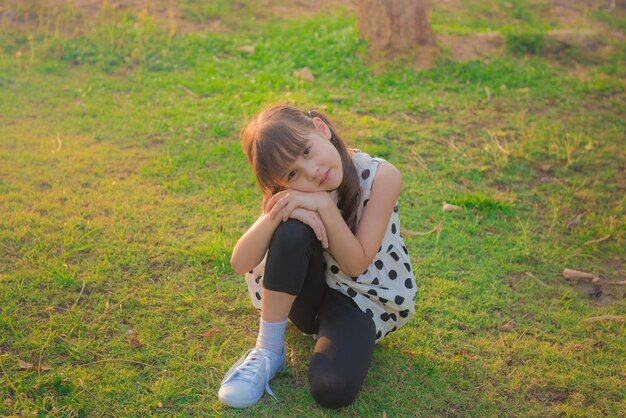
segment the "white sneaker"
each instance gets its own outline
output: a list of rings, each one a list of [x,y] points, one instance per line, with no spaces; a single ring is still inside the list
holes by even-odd
[[[268,350],[260,348],[253,348],[245,353],[231,368],[226,374],[222,382],[218,393],[218,397],[221,402],[231,407],[238,408],[245,408],[257,402],[266,390],[275,400],[276,398],[269,386],[269,380],[281,369],[285,362],[285,349],[283,349],[282,356]]]

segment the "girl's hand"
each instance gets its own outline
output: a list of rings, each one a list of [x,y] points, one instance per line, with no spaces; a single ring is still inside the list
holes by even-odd
[[[329,192],[304,192],[288,189],[275,194],[268,202],[264,211],[269,214],[270,219],[273,219],[277,216],[281,216],[284,221],[288,219],[293,211],[297,208],[307,209],[311,211],[317,211],[322,207],[332,201]]]
[[[310,210],[302,208],[295,208],[291,213],[289,217],[293,219],[296,219],[305,224],[311,227],[315,234],[317,238],[321,243],[324,249],[328,248],[328,240],[325,227],[320,216],[317,212]]]

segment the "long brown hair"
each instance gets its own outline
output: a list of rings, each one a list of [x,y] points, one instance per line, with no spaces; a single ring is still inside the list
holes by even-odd
[[[343,171],[343,179],[337,190],[338,196],[338,206],[346,223],[354,234],[356,230],[356,219],[358,206],[360,202],[360,187],[357,173],[344,142],[337,134],[326,115],[314,110],[306,112],[288,105],[273,105],[262,110],[242,131],[242,147],[255,174],[257,182],[263,194],[263,209],[272,196],[282,190],[276,181],[286,169],[290,165],[300,156],[306,147],[307,140],[302,136],[315,129],[313,118],[318,117],[329,127],[331,134],[330,140],[337,150],[341,159]]]

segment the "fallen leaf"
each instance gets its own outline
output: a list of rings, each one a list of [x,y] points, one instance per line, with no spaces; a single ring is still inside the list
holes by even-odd
[[[200,334],[202,338],[203,337],[206,338],[210,338],[219,333],[221,331],[216,329],[211,329]]]
[[[292,74],[297,78],[307,81],[315,81],[315,77],[314,77],[312,72],[309,67],[304,67],[304,68],[298,71],[296,71]]]
[[[297,358],[294,350],[292,348],[290,351],[290,359],[291,367],[290,367],[295,376],[296,382],[296,383],[300,384],[300,378],[299,374]]]
[[[464,209],[459,206],[458,206],[444,202],[443,203],[443,210],[444,212],[455,211],[460,211]]]
[[[500,329],[503,331],[510,332],[516,329],[516,324],[514,320],[511,320],[509,321],[503,325],[502,325]]]
[[[143,345],[139,340],[137,336],[136,335],[132,335],[129,339],[129,344],[130,342],[131,347],[142,347]]]
[[[550,172],[552,168],[551,165],[546,163],[547,164],[543,164],[539,167],[542,172]]]
[[[593,277],[592,282],[593,284],[600,285],[626,285],[626,280],[616,281],[612,281],[604,280],[598,277]]]
[[[613,216],[610,216],[609,234],[608,232],[608,234],[600,238],[593,240],[585,242],[585,245],[588,245],[597,244],[607,240],[611,237],[611,233],[613,229],[613,226],[614,220]]]
[[[565,268],[562,274],[567,279],[589,279],[593,280],[596,276],[590,273],[571,269]]]
[[[401,232],[403,235],[414,236],[426,236],[438,231],[440,232],[442,229],[443,225],[443,221],[436,226],[436,227],[429,231],[423,232],[414,231],[410,230],[406,230],[401,228]]]
[[[492,132],[488,130],[487,131],[487,132],[490,137],[500,151],[506,155],[509,155],[510,153],[501,143],[499,139],[499,137],[505,137],[507,133],[500,131]]]
[[[610,234],[600,238],[592,240],[585,242],[585,245],[590,245],[597,244],[603,242],[607,240],[612,236]]]
[[[237,51],[242,52],[248,54],[254,54],[255,50],[254,46],[241,46],[234,49]]]
[[[24,370],[28,370],[34,367],[33,366],[33,365],[20,359],[18,359],[18,365],[20,369]]]
[[[603,316],[591,317],[586,319],[586,322],[596,322],[605,320],[609,320],[619,322],[626,322],[626,316],[605,315],[601,315]]]
[[[525,272],[526,276],[531,278],[535,281],[540,285],[546,288],[550,288],[552,287],[538,278],[531,272]]]
[[[209,28],[212,30],[217,30],[221,27],[222,21],[221,19],[217,19],[209,23]]]
[[[573,229],[581,222],[583,214],[578,214],[576,217],[567,222],[566,227],[569,229]]]

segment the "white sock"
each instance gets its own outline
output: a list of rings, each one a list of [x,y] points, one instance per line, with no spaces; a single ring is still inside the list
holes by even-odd
[[[282,354],[284,347],[284,335],[287,324],[287,320],[275,323],[267,322],[260,318],[260,327],[257,339],[256,347],[257,347],[269,350],[278,354]]]

